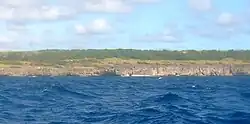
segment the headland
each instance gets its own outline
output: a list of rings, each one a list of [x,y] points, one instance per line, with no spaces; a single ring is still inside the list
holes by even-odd
[[[11,76],[61,76],[59,75],[68,76],[222,76],[245,75],[250,75],[250,50],[230,50],[226,51],[208,50],[199,51],[191,50],[174,51],[166,50],[156,51],[158,50],[145,50],[123,49],[104,49],[100,50],[92,49],[86,50],[51,50],[29,51],[8,51],[0,52],[0,75]]]

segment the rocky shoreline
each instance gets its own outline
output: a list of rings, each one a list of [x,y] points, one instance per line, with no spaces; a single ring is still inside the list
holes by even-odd
[[[229,64],[170,64],[166,65],[146,64],[124,64],[120,65],[115,65],[103,67],[50,67],[34,66],[12,67],[0,68],[0,75],[9,76],[99,76],[103,75],[108,72],[111,72],[123,76],[222,76],[245,75],[250,75],[250,64],[233,64],[235,65]]]

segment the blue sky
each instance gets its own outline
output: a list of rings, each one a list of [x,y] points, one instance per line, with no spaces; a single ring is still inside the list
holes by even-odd
[[[0,50],[23,50],[46,49],[77,49],[100,48],[124,48],[147,49],[169,49],[173,50],[190,49],[250,49],[250,2],[247,0],[159,0],[21,0],[0,0]]]

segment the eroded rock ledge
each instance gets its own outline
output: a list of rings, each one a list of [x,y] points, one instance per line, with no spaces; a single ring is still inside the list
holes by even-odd
[[[165,65],[145,64],[123,64],[119,65],[115,65],[104,67],[98,67],[100,68],[94,67],[32,67],[34,66],[0,68],[0,75],[15,76],[20,76],[43,75],[57,76],[61,75],[72,76],[72,75],[79,76],[97,76],[101,75],[106,72],[115,72],[123,76],[171,76],[169,75],[178,76],[183,76],[181,75],[190,76],[221,76],[244,75],[249,75],[250,73],[250,64],[239,64],[235,65],[229,64],[171,64]]]

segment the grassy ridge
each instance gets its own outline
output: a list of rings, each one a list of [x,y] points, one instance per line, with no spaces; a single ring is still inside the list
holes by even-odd
[[[23,59],[30,60],[35,60],[64,59],[75,59],[94,58],[99,59],[112,58],[114,57],[124,59],[131,59],[152,60],[219,60],[227,58],[231,58],[239,60],[250,60],[250,50],[230,50],[226,51],[208,50],[197,51],[193,50],[174,51],[164,50],[159,51],[155,50],[145,50],[125,49],[90,49],[86,50],[43,50],[37,51],[15,52],[0,52],[0,58],[2,59],[17,60],[25,60]]]
[[[123,49],[106,49],[98,50],[90,49],[88,50],[44,50],[36,51],[14,52],[0,52],[0,67],[6,67],[14,65],[19,66],[27,65],[38,66],[73,66],[96,67],[101,67],[105,65],[126,64],[183,64],[187,63],[192,64],[246,64],[250,63],[250,50],[230,50],[226,51],[208,50],[197,51],[193,50],[174,51],[164,50],[159,51],[155,50],[145,50]]]
[[[110,58],[106,58],[108,59],[82,59],[84,60],[79,59],[73,60],[75,59],[57,61],[59,62],[58,63],[48,62],[40,62],[32,61],[34,62],[28,61],[0,61],[0,68],[15,68],[25,66],[37,66],[56,67],[103,67],[119,65],[128,64],[134,65],[139,64],[149,65],[152,64],[166,65],[177,64],[177,65],[184,64],[192,64],[201,65],[206,64],[210,65],[217,64],[248,64],[250,63],[240,60],[223,60],[219,61],[213,60],[148,60],[130,59]]]

